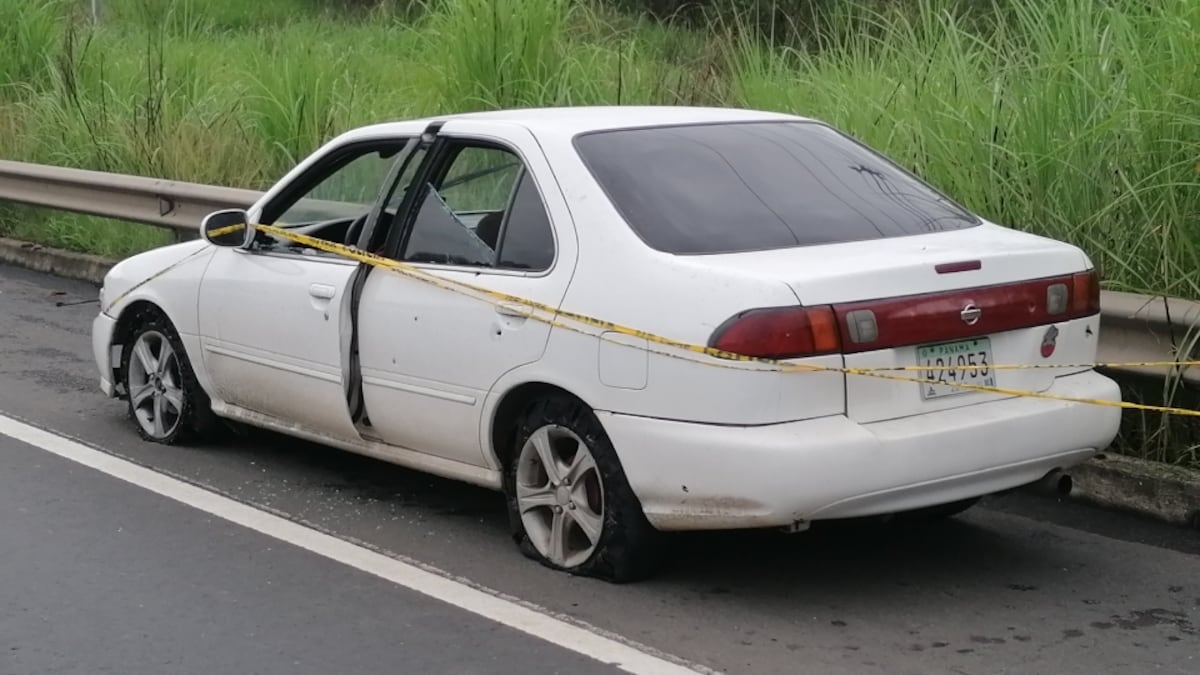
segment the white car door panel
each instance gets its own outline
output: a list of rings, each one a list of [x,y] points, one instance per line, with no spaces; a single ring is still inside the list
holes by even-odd
[[[485,465],[479,441],[480,412],[489,389],[507,370],[536,361],[544,350],[551,329],[547,323],[505,315],[486,302],[398,274],[376,270],[365,284],[359,315],[359,347],[362,366],[364,399],[372,427],[385,442],[476,465]],[[522,297],[554,295],[554,283],[538,284],[549,280],[494,275],[484,278],[468,272],[436,271],[437,276],[468,282]]]
[[[351,260],[310,249],[260,232],[248,248],[223,248],[216,253],[201,282],[199,319],[205,364],[219,401],[271,417],[280,423],[333,438],[361,441],[348,398],[352,341],[351,285],[359,265]],[[253,221],[295,228],[314,237],[337,242],[363,235],[359,226],[366,224],[393,172],[403,166],[411,141],[403,136],[332,142],[279,185],[247,216]]]
[[[401,274],[376,269],[366,279],[358,314],[359,354],[363,378],[363,397],[373,434],[388,443],[479,466],[494,465],[480,441],[488,422],[480,418],[487,394],[507,371],[539,360],[546,348],[551,326],[531,318],[529,309],[517,303],[488,301]],[[489,184],[454,187],[456,171],[468,182],[493,160],[461,152],[462,163],[452,159],[438,189],[421,208],[413,207],[419,222],[413,227],[412,248],[439,255],[439,246],[455,246],[445,265],[422,260],[416,251],[407,261],[440,279],[467,284],[557,307],[566,291],[575,263],[575,238],[569,212],[543,154],[528,130],[512,125],[452,119],[442,130],[443,142],[497,144],[483,149],[508,152],[516,162],[497,172]],[[445,228],[442,232],[420,231],[427,214]],[[492,264],[478,264],[480,251],[493,253]],[[480,211],[493,211],[490,234]],[[523,227],[537,229],[540,238],[521,234]],[[437,215],[447,208],[463,217]]]
[[[347,289],[356,265],[346,261],[286,254],[262,254],[224,248],[216,253],[202,280],[199,311],[205,364],[218,396],[224,402],[294,423],[309,430],[348,439],[358,438],[345,398],[344,359],[347,336]]]

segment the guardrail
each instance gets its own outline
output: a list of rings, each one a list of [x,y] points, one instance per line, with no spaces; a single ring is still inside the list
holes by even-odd
[[[173,230],[179,239],[196,237],[202,217],[215,210],[248,207],[262,195],[257,191],[168,180],[0,160],[0,200],[158,226]],[[1176,298],[1157,297],[1107,291],[1102,294],[1102,325],[1099,360],[1103,362],[1134,362],[1188,360],[1200,355],[1200,302]],[[1161,377],[1168,375],[1168,368],[1126,367],[1118,370],[1126,374]],[[1182,380],[1200,386],[1200,368],[1183,371]]]
[[[1097,359],[1102,362],[1140,362],[1180,360],[1193,360],[1200,356],[1200,302],[1177,298],[1148,296],[1122,292],[1106,291],[1102,293],[1101,337]],[[1117,370],[1126,374],[1160,377],[1167,375],[1169,369],[1149,367],[1124,367]],[[1200,385],[1200,369],[1190,368],[1181,373],[1182,380],[1193,385]]]
[[[247,208],[263,194],[256,191],[119,174],[0,160],[0,200],[158,226],[173,230],[179,238],[197,237],[200,222],[209,212],[231,208]]]

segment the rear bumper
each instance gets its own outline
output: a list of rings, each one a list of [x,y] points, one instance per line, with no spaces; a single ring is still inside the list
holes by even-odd
[[[100,376],[100,387],[105,396],[112,397],[115,393],[115,388],[113,380],[113,366],[111,352],[112,341],[116,326],[116,320],[101,312],[93,321],[92,330],[92,344],[94,357]]]
[[[652,524],[662,530],[723,529],[781,526],[801,521],[842,518],[897,512],[980,496],[1032,483],[1050,471],[1076,465],[1110,444],[1118,430],[1121,412],[1118,408],[1034,398],[1013,398],[870,424],[856,424],[843,415],[761,427],[725,427],[600,413],[601,420],[613,442],[632,487]],[[1058,378],[1048,394],[1116,401],[1121,397],[1117,383],[1093,371]]]

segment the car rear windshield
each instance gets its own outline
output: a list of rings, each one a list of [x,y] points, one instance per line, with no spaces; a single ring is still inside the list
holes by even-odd
[[[706,124],[592,132],[574,138],[577,151],[624,219],[650,247],[675,254],[711,254],[763,250],[894,237],[959,229],[980,224],[977,218],[898,166],[827,125],[804,121]]]

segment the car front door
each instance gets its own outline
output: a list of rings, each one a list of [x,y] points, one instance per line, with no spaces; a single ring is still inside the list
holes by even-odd
[[[263,416],[301,431],[350,440],[360,439],[347,400],[351,327],[351,283],[359,267],[354,261],[258,233],[251,248],[218,248],[202,279],[199,302],[199,321],[204,362],[214,387],[214,405],[232,406],[235,413]],[[249,214],[260,223],[278,225],[331,242],[354,244],[397,164],[407,157],[406,138],[386,138],[331,148],[268,199],[259,212]]]
[[[521,126],[473,120],[450,120],[441,129],[412,185],[404,213],[388,237],[388,255],[416,267],[439,282],[461,283],[557,307],[566,291],[575,263],[575,236],[567,206],[535,137]],[[491,466],[481,444],[481,415],[486,394],[507,371],[538,361],[546,346],[551,326],[535,319],[518,303],[489,301],[424,280],[376,268],[366,279],[358,312],[358,343],[363,397],[372,435],[387,443],[475,466]]]

